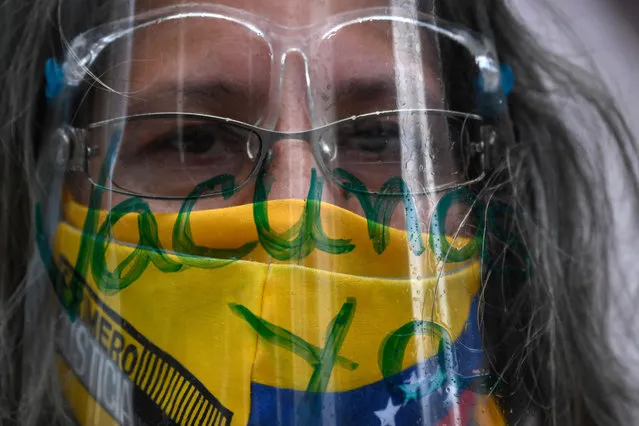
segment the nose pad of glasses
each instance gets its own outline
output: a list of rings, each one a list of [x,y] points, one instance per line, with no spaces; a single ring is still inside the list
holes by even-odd
[[[264,162],[264,167],[266,167],[270,165],[273,157],[273,150],[271,149],[270,148],[266,154]]]

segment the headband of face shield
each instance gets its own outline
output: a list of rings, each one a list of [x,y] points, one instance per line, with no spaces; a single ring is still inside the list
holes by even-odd
[[[73,39],[61,67],[48,70],[51,131],[39,163],[39,179],[46,185],[36,211],[39,252],[58,296],[73,321],[63,318],[57,338],[65,393],[80,424],[159,422],[174,424],[394,424],[504,424],[492,394],[495,386],[484,365],[476,314],[479,289],[482,217],[469,211],[476,203],[468,187],[482,180],[490,167],[505,95],[495,53],[489,40],[459,25],[406,8],[374,7],[333,14],[315,23],[285,25],[261,14],[215,4],[188,4],[152,10],[97,27]]]

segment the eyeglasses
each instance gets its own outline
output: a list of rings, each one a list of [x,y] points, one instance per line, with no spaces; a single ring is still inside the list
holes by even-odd
[[[449,107],[456,102],[441,73],[454,53],[469,59],[468,80],[482,79],[484,91],[499,91],[499,68],[491,44],[479,35],[426,14],[410,14],[398,8],[372,8],[337,15],[318,25],[287,28],[247,12],[220,5],[203,4],[172,6],[93,29],[73,40],[64,68],[67,98],[74,99],[86,97],[81,84],[88,79],[109,88],[91,96],[91,107],[86,100],[69,102],[84,111],[86,125],[60,125],[58,134],[72,154],[68,169],[87,173],[89,183],[122,194],[162,199],[185,198],[197,184],[220,174],[233,177],[235,191],[248,183],[268,163],[274,143],[281,140],[302,140],[310,143],[317,166],[337,184],[352,190],[352,178],[362,183],[368,192],[377,193],[389,179],[401,177],[414,193],[436,192],[483,179],[494,131],[478,113],[456,111]],[[300,108],[305,109],[310,121],[309,130],[286,132],[273,130],[282,113],[281,105],[286,95],[284,78],[291,55],[302,59]],[[210,57],[210,69],[201,68],[203,51]],[[184,41],[162,46],[162,41],[176,37]],[[109,170],[106,182],[99,177],[104,166]],[[222,191],[205,195],[218,196]]]
[[[87,129],[68,129],[62,134],[78,148],[70,166],[71,170],[87,172],[91,183],[102,188],[129,195],[153,198],[184,199],[197,184],[213,177],[222,175],[234,177],[235,187],[223,191],[237,190],[253,179],[268,160],[272,145],[279,140],[301,140],[310,143],[316,162],[324,174],[343,187],[351,188],[352,181],[344,176],[354,177],[373,193],[378,191],[389,178],[411,176],[410,185],[415,194],[441,191],[467,182],[469,164],[459,164],[458,158],[481,161],[481,142],[472,140],[471,136],[480,130],[482,120],[479,116],[439,110],[397,110],[371,113],[345,119],[311,130],[300,132],[278,132],[250,125],[231,119],[201,114],[160,113],[124,117],[91,124]],[[105,166],[109,168],[108,181],[101,181],[100,172]],[[222,194],[221,190],[205,194],[213,197]],[[107,154],[118,150],[116,161]],[[481,170],[474,180],[483,178]],[[470,152],[460,153],[464,148]]]

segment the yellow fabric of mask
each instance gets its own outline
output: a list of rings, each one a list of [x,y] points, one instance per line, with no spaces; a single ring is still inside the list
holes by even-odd
[[[442,364],[472,320],[473,304],[480,287],[480,263],[474,259],[463,263],[441,263],[430,249],[418,256],[410,249],[408,233],[390,228],[390,243],[380,255],[372,246],[366,219],[333,205],[321,204],[323,229],[330,238],[348,240],[354,249],[335,255],[316,249],[304,257],[277,261],[261,243],[254,221],[254,204],[190,213],[190,234],[196,246],[233,249],[255,242],[254,247],[240,259],[212,259],[176,252],[173,232],[178,213],[156,213],[157,233],[163,257],[175,270],[167,273],[150,261],[136,279],[121,289],[107,288],[95,275],[95,267],[125,275],[135,267],[135,259],[153,252],[157,247],[141,246],[139,215],[130,213],[121,217],[109,232],[109,238],[87,236],[102,245],[101,259],[94,245],[89,254],[80,252],[87,209],[68,198],[64,206],[65,220],[59,225],[54,244],[54,255],[67,272],[72,270],[80,256],[91,256],[77,322],[62,319],[58,339],[60,376],[77,421],[82,425],[147,423],[233,425],[262,424],[286,424],[286,417],[325,416],[326,406],[332,404],[336,415],[331,424],[370,424],[367,419],[399,418],[424,400],[439,401],[439,395],[453,405],[421,413],[420,424],[433,424],[455,418],[487,425],[505,424],[493,399],[464,388]],[[304,212],[304,200],[282,200],[266,202],[271,229],[285,236]],[[342,394],[345,401],[363,401],[361,423],[339,420]],[[473,394],[473,406],[464,414],[450,407]],[[260,395],[271,395],[275,402],[290,401],[290,407],[274,407],[256,398]],[[103,224],[108,212],[101,211],[98,225]],[[479,381],[485,370],[473,369]],[[451,384],[460,388],[442,395]],[[437,374],[446,376],[437,388]],[[428,248],[428,235],[423,234],[423,244]],[[460,238],[455,244],[468,243]]]

